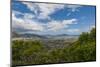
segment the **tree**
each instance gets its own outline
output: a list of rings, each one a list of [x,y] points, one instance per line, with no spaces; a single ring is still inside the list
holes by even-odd
[[[87,32],[83,32],[79,37],[78,41],[79,41],[80,44],[84,44],[84,43],[89,41],[89,34]]]
[[[97,29],[93,28],[90,33],[90,37],[92,41],[96,40],[96,30]]]

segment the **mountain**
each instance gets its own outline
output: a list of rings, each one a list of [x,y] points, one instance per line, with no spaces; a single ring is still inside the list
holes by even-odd
[[[40,38],[44,38],[46,37],[41,35],[35,34],[30,34],[26,33],[28,34],[20,34],[21,37],[28,38],[32,38],[36,37]]]
[[[24,39],[22,38],[26,39],[24,38],[29,39],[66,39],[77,38],[78,36],[79,35],[74,35],[64,34],[52,35],[45,35],[33,34],[29,33],[19,34],[15,32],[12,32],[12,37],[15,38],[20,38]]]
[[[15,32],[12,32],[12,37],[15,38],[46,38],[46,37],[41,35],[35,34],[26,33],[24,34],[19,34]]]
[[[19,37],[21,36],[17,33],[16,32],[12,32],[12,37]]]

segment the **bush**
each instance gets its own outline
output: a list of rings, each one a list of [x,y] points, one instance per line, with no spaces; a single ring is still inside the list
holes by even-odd
[[[50,50],[47,50],[47,49],[43,44],[42,42],[38,40],[39,41],[28,41],[18,40],[12,41],[12,55],[13,65],[19,65],[34,64],[39,64],[50,63],[54,63],[69,62],[74,62],[89,61],[95,61],[96,59],[96,40],[95,42],[96,37],[96,33],[95,29],[92,29],[91,32],[82,33],[79,37],[80,38],[76,41],[70,44],[70,46],[66,46],[68,47],[58,49],[58,48]]]

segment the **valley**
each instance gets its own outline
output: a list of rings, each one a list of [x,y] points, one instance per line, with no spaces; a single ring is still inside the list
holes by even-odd
[[[52,49],[63,48],[68,46],[72,43],[76,41],[77,41],[78,37],[78,35],[54,35],[56,36],[52,35],[43,35],[45,36],[35,35],[33,37],[32,33],[30,36],[29,34],[27,35],[23,34],[25,35],[21,35],[20,37],[15,37],[11,39],[14,41],[18,40],[27,41],[40,41],[44,47],[48,49]]]

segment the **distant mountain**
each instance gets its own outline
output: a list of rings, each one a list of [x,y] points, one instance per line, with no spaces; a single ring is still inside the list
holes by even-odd
[[[41,35],[35,34],[31,34],[27,33],[23,34],[19,34],[15,32],[12,32],[12,37],[15,38],[20,38],[18,37],[23,38],[46,38],[46,37]]]
[[[27,33],[23,34],[19,34],[15,32],[12,32],[12,37],[15,38],[27,38],[40,39],[63,39],[74,38],[78,36],[79,35],[73,35],[65,34],[53,35],[45,35],[33,34]]]
[[[46,37],[41,35],[35,34],[30,34],[26,33],[28,34],[20,34],[21,37],[28,38],[34,38],[35,37],[40,38],[44,38]]]
[[[50,35],[50,34],[45,35],[48,36],[48,35],[51,36],[78,36],[80,35],[68,34],[54,34]]]
[[[63,34],[60,34],[56,35],[44,35],[42,36],[49,37],[67,37],[74,36],[78,36],[80,35],[75,35]]]
[[[21,36],[17,33],[16,32],[12,32],[12,37],[19,37]]]

